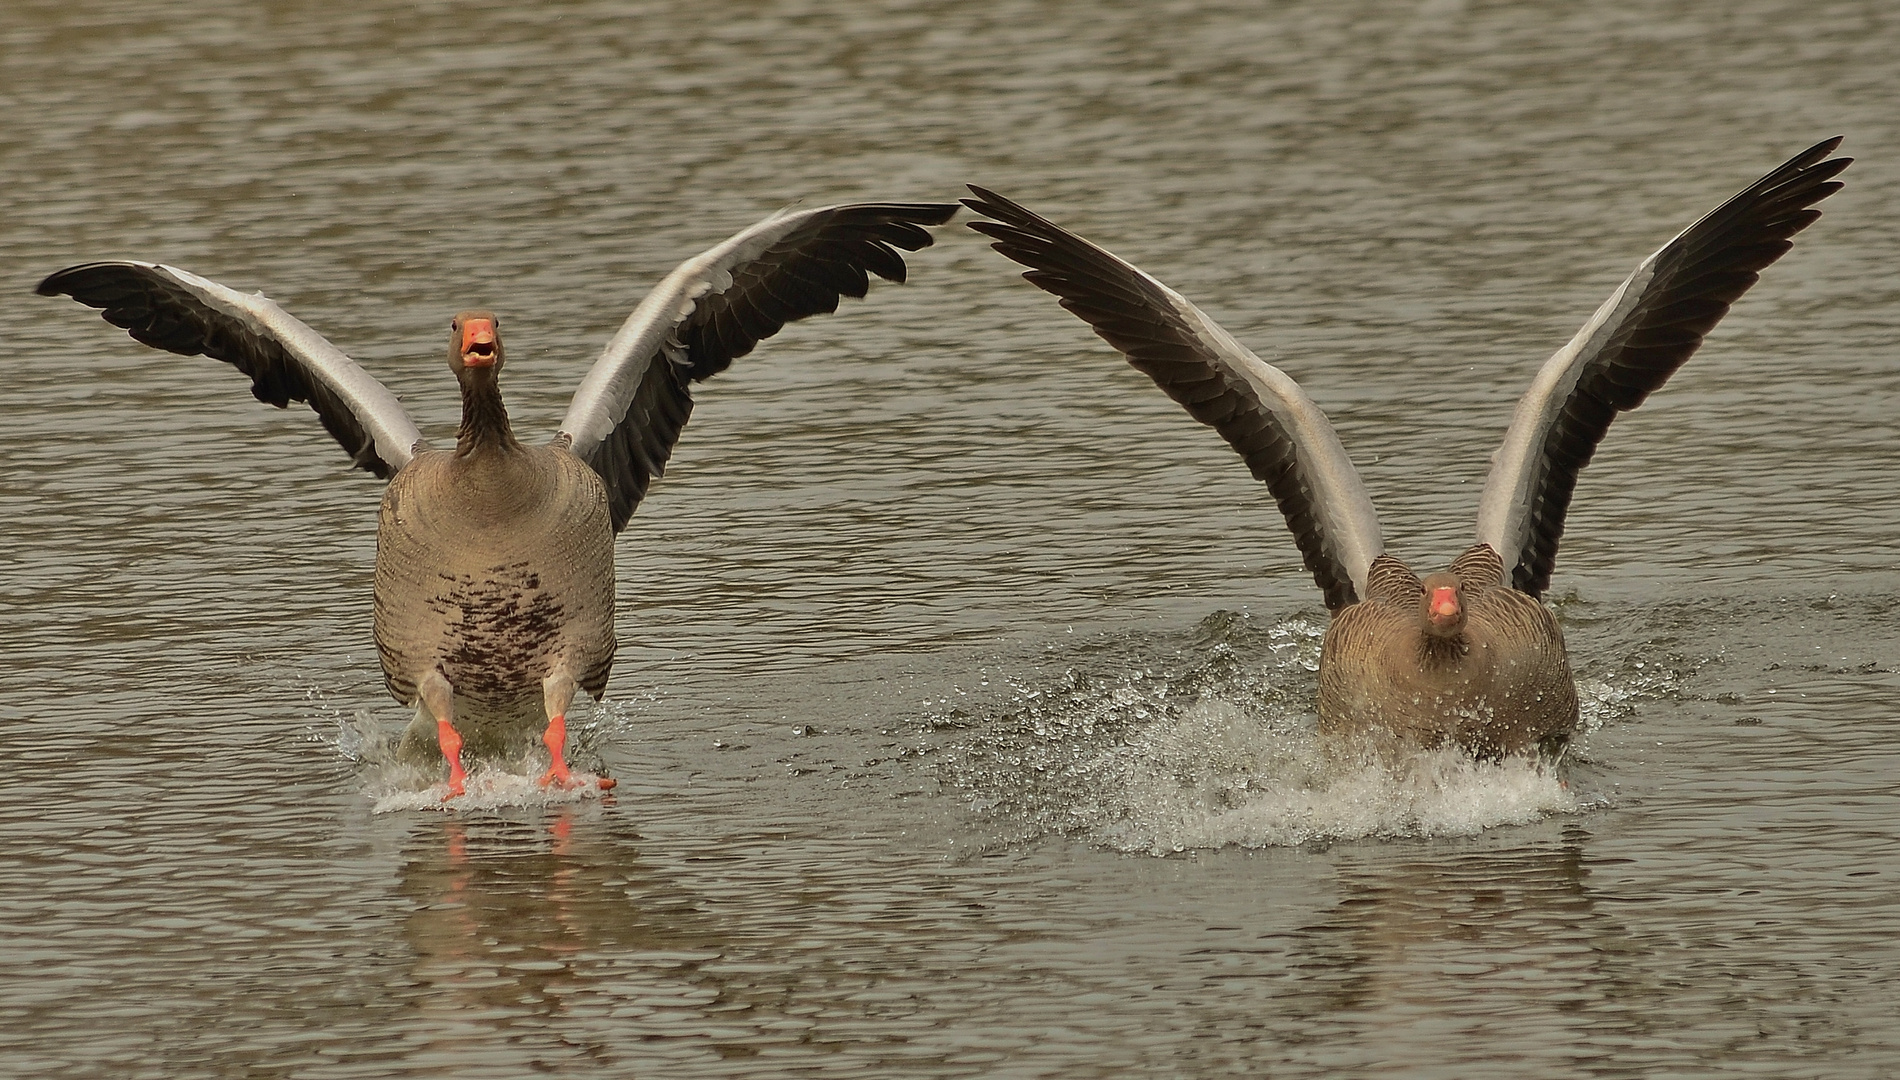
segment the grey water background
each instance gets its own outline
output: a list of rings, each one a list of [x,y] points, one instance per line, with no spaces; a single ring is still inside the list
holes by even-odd
[[[1900,696],[1897,304],[1900,14],[1884,3],[976,3],[12,3],[0,21],[0,504],[0,756],[0,1073],[25,1077],[763,1076],[1890,1076],[1900,1071]],[[89,258],[156,258],[277,299],[359,359],[442,438],[457,415],[440,341],[454,309],[490,305],[506,320],[516,430],[548,433],[604,338],[671,265],[783,204],[949,197],[971,180],[1015,196],[1152,270],[1302,381],[1332,417],[1381,509],[1392,550],[1430,567],[1464,546],[1487,460],[1528,377],[1645,253],[1790,153],[1846,133],[1848,187],[1667,388],[1616,426],[1579,487],[1553,586],[1590,724],[1569,780],[1448,764],[1414,782],[1311,774],[1311,662],[1325,613],[1269,500],[1226,449],[959,225],[911,260],[912,282],[785,332],[707,385],[670,468],[619,543],[621,661],[583,735],[622,783],[610,800],[468,812],[377,812],[376,739],[406,717],[384,694],[368,627],[377,482],[349,470],[308,411],[262,408],[223,364],[144,350],[79,306],[29,295],[45,272]]]

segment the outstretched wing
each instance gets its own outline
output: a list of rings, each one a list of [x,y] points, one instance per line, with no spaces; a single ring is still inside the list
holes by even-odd
[[[1853,159],[1828,157],[1842,141],[1836,136],[1803,151],[1708,214],[1641,263],[1571,340],[1547,361],[1519,403],[1482,492],[1476,538],[1502,555],[1510,585],[1535,597],[1547,588],[1576,480],[1618,412],[1635,409],[1686,361],[1734,302],[1758,280],[1758,273],[1792,248],[1792,237],[1821,216],[1813,205],[1843,187],[1833,180]]]
[[[958,210],[951,203],[865,203],[783,213],[756,224],[680,265],[643,300],[603,351],[572,400],[558,435],[601,476],[608,490],[615,533],[622,529],[653,479],[661,474],[692,407],[690,383],[712,377],[790,321],[836,310],[840,296],[864,297],[872,274],[897,283],[906,280],[906,265],[898,250],[917,251],[933,243],[925,226],[943,224]]]
[[[63,294],[101,310],[104,318],[144,344],[185,355],[201,354],[230,363],[253,379],[252,392],[258,400],[283,408],[291,401],[308,402],[326,429],[353,458],[355,465],[386,479],[413,457],[422,437],[396,397],[326,339],[260,294],[247,295],[176,268],[148,262],[90,262],[58,271],[41,282],[36,291],[45,297]]]
[[[1378,519],[1357,473],[1325,415],[1288,375],[1258,358],[1185,298],[1143,271],[998,194],[972,185],[977,198],[963,200],[970,208],[997,220],[971,222],[969,227],[994,239],[996,251],[1031,268],[1024,278],[1060,298],[1060,305],[1082,319],[1200,422],[1213,426],[1242,457],[1255,478],[1267,483],[1330,609],[1337,610],[1366,596],[1368,569],[1383,549]]]

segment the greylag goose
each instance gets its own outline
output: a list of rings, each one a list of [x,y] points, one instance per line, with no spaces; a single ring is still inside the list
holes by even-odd
[[[1821,213],[1811,207],[1843,186],[1833,179],[1852,159],[1831,157],[1839,137],[1803,151],[1702,218],[1641,262],[1573,338],[1545,363],[1520,401],[1480,496],[1474,545],[1424,581],[1384,549],[1379,520],[1353,465],[1323,412],[1288,375],[1258,358],[1189,301],[1142,270],[992,191],[972,186],[966,205],[992,219],[969,223],[1002,254],[1031,268],[1024,278],[1055,296],[1198,420],[1215,428],[1273,494],[1332,615],[1322,643],[1317,704],[1321,733],[1330,739],[1427,746],[1451,740],[1482,756],[1561,752],[1577,719],[1577,701],[1559,624],[1539,598],[1548,585],[1574,484],[1617,413],[1636,408],[1687,360],[1730,307]]]
[[[358,466],[388,481],[380,512],[374,592],[374,635],[389,693],[418,711],[401,739],[403,756],[446,762],[445,800],[465,793],[464,755],[510,756],[529,750],[538,730],[550,757],[542,785],[575,784],[565,759],[566,715],[577,689],[600,699],[615,655],[613,542],[667,461],[693,406],[690,385],[718,373],[790,321],[835,310],[840,296],[865,297],[871,273],[897,283],[907,276],[902,255],[933,243],[926,226],[944,224],[958,209],[954,203],[866,203],[780,213],[681,264],[639,304],[590,369],[549,445],[525,446],[512,431],[497,382],[505,363],[499,319],[488,311],[462,311],[452,322],[447,360],[461,387],[462,419],[454,448],[430,448],[396,397],[323,337],[261,294],[247,295],[176,268],[141,262],[94,262],[58,271],[38,285],[40,295],[68,294],[148,346],[227,361],[251,378],[254,396],[278,407],[306,401]]]

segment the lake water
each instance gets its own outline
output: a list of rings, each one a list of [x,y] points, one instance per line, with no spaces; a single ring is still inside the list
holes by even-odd
[[[982,3],[192,3],[17,0],[0,23],[0,335],[0,581],[0,756],[0,1072],[17,1077],[1127,1077],[1887,1077],[1900,1072],[1900,438],[1899,21],[1884,3]],[[516,430],[549,433],[600,344],[671,265],[784,204],[951,197],[973,181],[1015,197],[1144,265],[1299,379],[1331,415],[1381,510],[1392,551],[1430,568],[1465,546],[1488,457],[1530,375],[1645,253],[1794,151],[1845,133],[1849,184],[1669,386],[1615,427],[1579,486],[1552,589],[1585,700],[1586,730],[1563,776],[1437,757],[1395,775],[1330,768],[1312,743],[1313,667],[1325,613],[1271,502],[1229,451],[959,224],[911,260],[911,281],[784,332],[705,386],[672,464],[618,544],[621,653],[607,702],[577,722],[587,747],[621,782],[610,797],[546,806],[500,776],[477,809],[407,810],[379,754],[407,713],[385,696],[369,629],[378,482],[347,465],[307,410],[262,408],[223,364],[145,350],[73,303],[29,295],[46,272],[90,258],[153,258],[274,297],[358,358],[442,438],[457,418],[440,342],[452,311],[491,305],[508,323]]]

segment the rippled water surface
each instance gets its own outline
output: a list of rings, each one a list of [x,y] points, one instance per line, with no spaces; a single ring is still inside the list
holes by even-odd
[[[1900,483],[1898,19],[1885,3],[1241,3],[225,4],[17,0],[0,23],[0,454],[3,515],[0,1073],[21,1077],[777,1076],[1891,1076],[1900,1072]],[[618,545],[621,655],[607,701],[576,725],[620,786],[609,797],[549,805],[498,775],[476,808],[407,809],[378,755],[405,712],[384,696],[368,624],[378,482],[347,466],[308,411],[262,408],[224,365],[142,349],[77,305],[29,295],[44,273],[87,258],[156,258],[280,300],[392,386],[437,437],[456,421],[439,342],[450,312],[491,305],[508,320],[516,430],[549,432],[594,353],[647,287],[679,260],[783,204],[954,197],[971,180],[1020,198],[1154,271],[1300,379],[1332,416],[1382,511],[1391,549],[1428,567],[1463,548],[1489,453],[1529,375],[1644,253],[1798,148],[1845,133],[1849,186],[1662,393],[1617,425],[1580,485],[1553,588],[1585,700],[1586,731],[1561,774],[1442,757],[1383,771],[1332,762],[1313,745],[1311,703],[1323,608],[1270,501],[1225,448],[959,225],[911,260],[912,281],[785,332],[705,386],[672,465]]]

